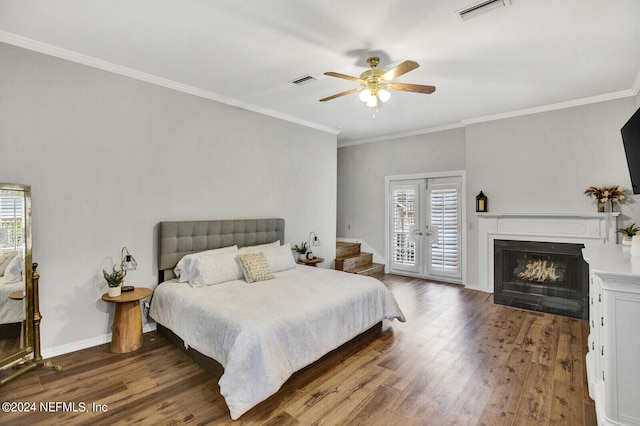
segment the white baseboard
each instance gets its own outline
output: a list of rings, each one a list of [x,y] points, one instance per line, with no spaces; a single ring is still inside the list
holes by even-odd
[[[493,292],[488,292],[487,289],[477,284],[463,283],[462,283],[465,287],[467,289],[483,292],[489,294],[493,294]]]
[[[75,342],[46,349],[42,351],[42,357],[45,359],[54,357],[85,349],[107,343],[111,342],[112,333],[109,333],[104,335],[98,336],[80,341]],[[155,331],[157,326],[156,322],[149,322],[143,326],[143,333]]]

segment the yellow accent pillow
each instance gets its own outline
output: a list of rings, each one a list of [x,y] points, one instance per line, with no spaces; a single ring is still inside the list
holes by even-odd
[[[263,252],[259,252],[255,253],[238,254],[236,258],[237,258],[243,271],[247,283],[251,283],[266,280],[274,279],[275,277],[270,270],[269,265]]]

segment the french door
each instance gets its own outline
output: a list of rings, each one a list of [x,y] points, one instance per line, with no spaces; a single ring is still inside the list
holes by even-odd
[[[462,176],[434,177],[414,179],[391,178],[388,182],[388,267],[389,272],[393,273],[458,282],[462,279],[462,246],[461,242],[462,218]]]

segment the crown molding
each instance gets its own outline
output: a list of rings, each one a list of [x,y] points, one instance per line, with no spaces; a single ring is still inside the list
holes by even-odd
[[[340,132],[340,130],[304,120],[282,113],[208,91],[126,67],[51,45],[0,30],[0,42],[12,45],[33,51],[98,69],[152,84],[232,106],[271,117],[335,135]]]
[[[632,88],[633,93],[636,95],[639,93],[640,93],[640,71],[636,77],[634,84]]]
[[[509,112],[486,116],[462,120],[465,125],[516,117],[521,116],[551,111],[602,102],[635,96],[638,92],[632,88],[632,89],[601,95],[552,104],[513,111]]]
[[[368,143],[380,142],[395,139],[415,136],[419,135],[439,132],[459,128],[465,127],[464,123],[456,123],[447,125],[413,131],[394,134],[370,138],[354,140],[348,140],[338,141],[338,148],[339,148]]]
[[[512,111],[493,115],[485,116],[462,120],[458,123],[431,128],[424,129],[411,132],[364,139],[354,140],[338,141],[338,148],[368,143],[385,141],[404,137],[437,132],[463,127],[468,125],[539,113],[585,105],[629,97],[637,96],[640,91],[640,73],[639,73],[632,88],[628,90],[590,97],[575,100],[536,107]]]
[[[208,91],[105,61],[0,30],[0,41],[15,46],[127,77],[152,84],[254,112],[338,136],[341,130],[300,119],[292,116]],[[468,125],[544,112],[635,96],[640,92],[640,73],[638,73],[632,87],[628,90],[574,100],[497,114],[461,120],[460,122],[442,126],[395,134],[363,139],[338,141],[337,148],[433,133],[464,127]]]

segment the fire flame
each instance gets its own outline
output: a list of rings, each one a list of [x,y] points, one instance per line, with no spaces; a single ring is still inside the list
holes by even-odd
[[[547,265],[548,260],[536,260],[528,263],[525,267],[525,271],[518,274],[518,278],[526,279],[530,281],[545,282],[549,281],[551,282],[555,282],[560,278],[556,274],[556,266],[552,261]]]

